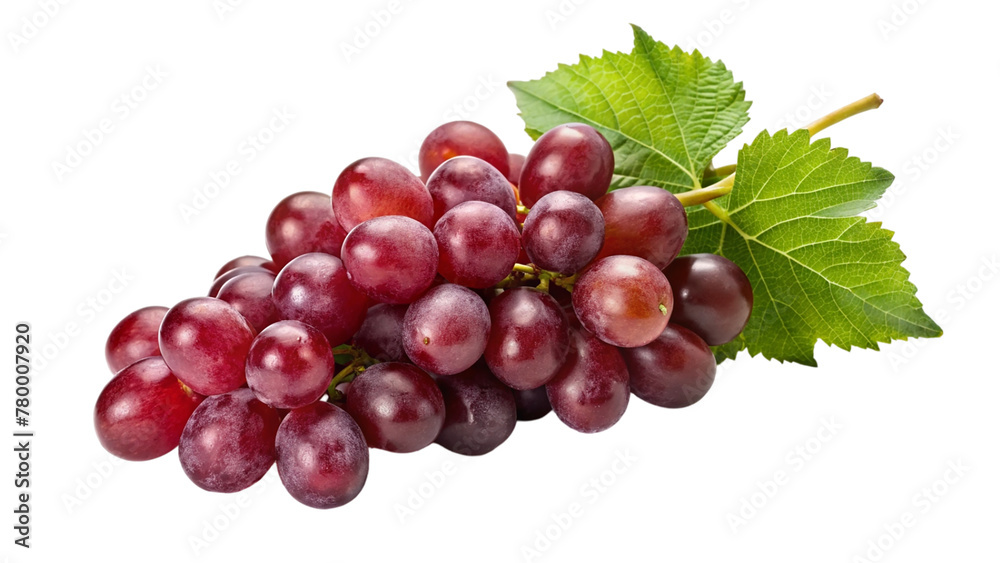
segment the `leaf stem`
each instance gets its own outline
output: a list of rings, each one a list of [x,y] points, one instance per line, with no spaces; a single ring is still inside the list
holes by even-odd
[[[732,191],[735,181],[735,172],[730,174],[722,180],[708,187],[698,189],[681,193],[676,195],[677,199],[686,207],[703,204],[719,197],[726,195]]]
[[[880,107],[883,102],[881,97],[874,93],[823,116],[806,127],[809,132],[810,136],[814,136],[825,129],[846,119],[855,115]]]

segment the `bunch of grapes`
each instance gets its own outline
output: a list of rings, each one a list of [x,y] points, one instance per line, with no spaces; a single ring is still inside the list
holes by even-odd
[[[150,460],[178,448],[182,469],[195,484],[210,491],[235,492],[251,486],[274,465],[291,496],[311,507],[332,508],[353,500],[366,482],[370,447],[409,453],[436,443],[459,454],[482,455],[508,439],[517,420],[535,420],[552,411],[569,427],[588,434],[608,429],[622,417],[631,394],[662,408],[686,407],[701,399],[713,383],[716,365],[711,348],[738,337],[750,315],[753,297],[747,277],[734,263],[713,254],[678,257],[688,232],[685,209],[670,191],[639,185],[608,192],[614,169],[614,150],[599,132],[586,124],[562,124],[541,136],[526,157],[509,153],[496,134],[472,122],[451,122],[431,132],[420,149],[421,178],[391,160],[367,157],[349,165],[337,178],[331,196],[314,192],[295,193],[277,204],[264,229],[270,258],[242,256],[221,267],[207,297],[190,298],[171,307],[146,307],[127,316],[110,332],[105,353],[114,376],[97,399],[95,422],[98,437],[108,452],[128,460]]]

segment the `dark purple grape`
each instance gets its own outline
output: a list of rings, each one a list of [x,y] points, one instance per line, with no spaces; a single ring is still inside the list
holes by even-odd
[[[291,195],[279,202],[268,218],[265,231],[266,244],[275,264],[282,267],[297,256],[312,252],[321,252],[339,257],[341,248],[346,232],[337,219],[334,213],[330,196],[316,192],[300,192]]]
[[[425,226],[409,217],[397,216],[383,216],[366,221],[350,232],[344,242],[342,256],[352,284],[374,301],[398,304],[412,303],[433,283],[438,267],[438,248],[432,232]]]
[[[543,269],[566,274],[573,274],[580,271],[598,255],[604,240],[604,220],[598,207],[591,201],[581,194],[565,191],[556,191],[545,196],[533,206],[524,223],[522,238],[524,248],[532,263]]]
[[[542,418],[552,410],[551,404],[549,402],[545,385],[534,389],[522,390],[513,390],[515,402],[517,407],[517,419],[521,421],[530,421]]]
[[[342,506],[357,497],[366,482],[369,465],[369,451],[363,435],[357,423],[342,408],[323,402],[317,402],[291,411],[282,422],[278,430],[276,444],[278,473],[285,488],[297,501],[314,508],[327,509]]]
[[[440,431],[445,419],[445,407],[442,394],[432,378],[419,368],[410,364],[389,362],[374,365],[355,377],[348,390],[346,409],[359,425],[369,446],[400,453],[417,451],[432,443]]]
[[[271,294],[275,276],[269,272],[253,272],[239,275],[227,281],[220,289],[217,297],[233,306],[251,325],[258,332],[280,319]]]
[[[403,320],[407,309],[407,305],[376,304],[368,309],[366,317],[354,340],[355,345],[361,348],[371,356],[380,361],[406,361],[406,357],[402,342]]]
[[[625,412],[629,397],[629,376],[624,360],[617,349],[583,329],[573,329],[571,333],[571,350],[565,363],[555,378],[546,385],[547,395],[553,410],[561,421],[577,431],[591,433],[602,431],[614,425]]]
[[[656,338],[666,327],[670,319],[673,302],[671,287],[663,273],[648,261],[634,256],[618,255],[599,260],[581,274],[575,285],[572,298],[573,308],[582,325],[602,340],[619,347],[635,347],[647,344]]]
[[[614,153],[608,141],[595,128],[579,123],[570,123],[557,126],[544,134],[536,141],[525,160],[518,184],[522,201],[527,206],[533,209],[536,203],[547,194],[560,190],[565,190],[581,194],[592,200],[596,200],[608,191],[614,170]]]
[[[482,355],[490,334],[490,315],[484,301],[470,289],[453,284],[444,284],[432,288],[409,307],[404,318],[403,335],[404,350],[411,361],[425,370],[438,374],[454,374],[470,368]]]
[[[196,392],[205,395],[214,395],[235,390],[245,383],[245,358],[255,335],[254,329],[231,305],[216,298],[200,297],[182,301],[170,309],[165,315],[159,331],[159,346],[164,360],[176,377]]]
[[[420,179],[400,164],[384,158],[372,157],[358,160],[347,167],[336,180],[333,190],[332,205],[336,216],[345,231],[349,232],[356,226],[375,217],[398,215],[412,218],[429,228],[433,227],[433,203],[429,192]]]
[[[254,266],[267,267],[267,265],[272,263],[266,258],[250,255],[245,255],[233,259],[224,264],[219,270],[214,277],[218,278],[227,272],[238,267],[249,266]]]
[[[678,325],[670,324],[658,338],[645,346],[620,350],[628,368],[632,393],[651,404],[668,408],[680,408],[689,406],[697,402],[708,392],[714,381],[717,365],[713,353],[706,343],[693,332]]]
[[[529,287],[521,287],[507,290],[492,300],[489,307],[492,328],[484,355],[488,368],[503,382],[514,389],[527,390],[542,386],[555,376],[565,359],[569,345],[569,329],[567,319],[557,301],[548,294]]]
[[[596,204],[601,211],[605,221],[605,232],[604,243],[597,259],[615,255],[633,255],[647,260],[662,270],[677,256],[687,236],[688,229],[687,216],[683,206],[671,192],[661,188],[646,186],[634,186],[613,191],[596,200]]]
[[[439,250],[438,272],[450,282],[472,288],[487,288],[497,284],[509,275],[521,249],[521,237],[517,226],[512,219],[496,206],[480,201],[468,201],[451,208],[437,223],[433,231]]]
[[[262,402],[248,389],[238,389],[225,394],[208,397],[195,410],[184,428],[179,447],[179,456],[183,470],[194,483],[205,490],[216,492],[236,492],[247,488],[265,475],[275,460],[275,439],[280,421],[277,411]]]
[[[211,297],[217,297],[223,285],[232,279],[240,275],[251,273],[269,274],[273,277],[275,274],[270,270],[262,266],[241,266],[229,270],[215,279],[212,284],[208,296]]]
[[[437,376],[436,380],[443,396],[445,407],[445,422],[435,441],[450,451],[465,455],[481,455],[492,451],[507,439],[513,431],[517,418],[517,410],[512,390],[495,378],[482,362],[458,374]]]
[[[324,335],[313,327],[298,321],[282,321],[272,325],[259,334],[252,344],[247,359],[246,375],[249,387],[260,400],[273,407],[287,409],[298,408],[319,400],[330,385],[335,367],[334,357],[330,346]]]
[[[157,458],[177,447],[184,427],[189,417],[204,398],[179,381],[160,357],[149,357],[137,361],[119,371],[104,388],[98,398],[94,412],[94,422],[97,435],[103,447],[110,453],[120,458],[132,461],[142,461]]]
[[[292,260],[277,276],[271,295],[282,319],[301,321],[316,328],[326,336],[331,346],[337,346],[348,341],[360,327],[366,314],[368,303],[364,295],[358,292],[350,282],[344,263],[337,257],[321,253],[308,253]]]
[[[520,184],[520,177],[525,160],[525,156],[514,153],[509,153],[508,163],[509,167],[507,178],[510,183],[516,186]]]
[[[158,340],[158,334],[161,321],[167,311],[167,307],[154,306],[142,308],[131,313],[121,320],[112,330],[106,342],[105,355],[107,363],[112,373],[116,373],[131,364],[140,359],[153,356],[160,356]]]
[[[434,202],[434,223],[436,224],[446,212],[461,203],[469,201],[480,201],[492,204],[506,213],[513,221],[516,217],[516,200],[510,184],[504,175],[484,160],[470,156],[458,156],[443,163],[433,172],[427,182],[427,188]]]
[[[464,155],[477,157],[489,163],[505,176],[509,173],[508,154],[502,141],[489,129],[479,124],[468,121],[453,121],[442,125],[433,130],[424,140],[419,151],[419,164],[422,178],[426,181],[441,164],[454,157]]]
[[[672,262],[664,272],[673,288],[674,306],[671,322],[692,330],[710,346],[722,345],[736,338],[746,325],[752,311],[753,301],[752,287],[746,275],[736,264],[724,257],[712,254],[695,254],[678,258]]]

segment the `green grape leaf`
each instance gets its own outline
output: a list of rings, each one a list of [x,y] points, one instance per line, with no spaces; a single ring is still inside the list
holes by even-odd
[[[907,271],[900,265],[906,257],[892,238],[893,233],[856,214],[873,207],[894,179],[891,173],[849,156],[846,149],[832,149],[829,138],[811,142],[807,130],[793,132],[763,133],[740,151],[732,193],[689,215],[690,233],[684,248],[685,254],[707,252],[720,254],[736,262],[747,274],[753,287],[755,304],[750,320],[737,342],[716,349],[717,359],[731,358],[742,348],[771,359],[815,365],[813,351],[817,340],[849,350],[852,346],[874,348],[893,339],[941,336],[942,330],[923,310]]]
[[[616,166],[611,189],[640,184],[666,187],[675,192],[700,187],[702,174],[715,155],[740,133],[749,119],[742,83],[735,83],[731,72],[720,62],[714,62],[697,52],[690,54],[655,41],[639,27],[634,26],[634,50],[630,54],[605,52],[601,58],[581,56],[579,64],[565,65],[537,80],[508,83],[514,93],[529,135],[536,138],[553,127],[568,122],[586,123],[598,129],[614,148]]]

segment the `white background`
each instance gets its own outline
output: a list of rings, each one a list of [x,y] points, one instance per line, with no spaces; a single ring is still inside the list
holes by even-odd
[[[32,549],[13,546],[13,439],[0,459],[3,555],[10,561],[137,560],[522,561],[526,545],[550,561],[856,561],[882,542],[882,561],[997,561],[1000,514],[996,348],[997,277],[983,262],[997,259],[996,102],[999,65],[996,2],[924,0],[639,2],[550,0],[495,3],[402,1],[388,23],[374,24],[389,0],[347,3],[247,1],[220,17],[213,2],[69,2],[50,18],[38,16],[43,1],[7,0],[0,11],[0,112],[0,245],[3,347],[14,348],[14,322],[32,322],[36,360],[45,347],[52,358],[36,368],[32,390]],[[724,366],[708,398],[687,411],[664,411],[634,399],[620,424],[598,436],[573,433],[554,417],[519,425],[507,443],[483,459],[462,458],[436,446],[405,456],[373,450],[367,487],[351,505],[327,512],[303,507],[283,491],[275,471],[241,497],[205,493],[186,480],[174,453],[144,464],[113,461],[101,448],[92,429],[92,404],[110,376],[103,358],[104,338],[120,317],[141,306],[170,304],[206,291],[218,266],[235,255],[264,253],[263,223],[276,201],[297,190],[329,191],[340,169],[357,158],[376,154],[408,162],[428,130],[460,116],[491,126],[516,153],[530,148],[506,81],[532,79],[583,54],[631,50],[631,22],[641,25],[655,38],[725,60],[754,102],[745,134],[716,161],[725,164],[758,130],[797,126],[875,90],[887,100],[882,108],[828,130],[834,145],[896,173],[898,182],[875,215],[896,233],[921,301],[946,331],[942,340],[888,345],[881,352],[817,348],[818,369],[745,358]],[[52,165],[106,118],[114,127],[76,169],[59,177]],[[180,209],[234,158],[242,171],[196,215],[185,220]],[[283,107],[295,117],[251,162],[239,148]],[[118,99],[141,85],[149,67],[167,74],[126,116]],[[2,427],[13,431],[13,357],[4,371]],[[559,535],[549,526],[576,501],[584,508]],[[419,490],[433,495],[402,521],[397,511]],[[623,470],[603,492],[584,485],[615,468]],[[914,522],[898,539],[884,534],[909,513]],[[731,517],[742,509],[751,518],[734,530]],[[789,476],[781,486],[768,485],[778,470]],[[33,34],[22,18],[45,22]],[[345,56],[344,45],[358,43],[360,53]],[[634,458],[628,467],[613,462],[619,455]],[[967,466],[959,478],[948,464]],[[540,533],[559,537],[537,544]]]

